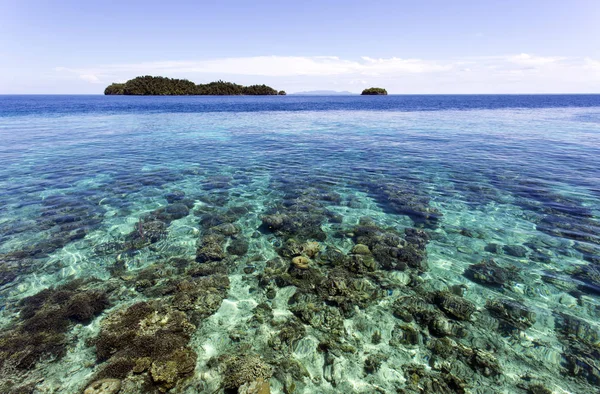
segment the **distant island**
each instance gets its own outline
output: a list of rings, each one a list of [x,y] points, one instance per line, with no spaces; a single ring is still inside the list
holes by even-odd
[[[307,91],[292,93],[290,94],[297,95],[303,95],[307,96],[312,95],[326,96],[333,95],[356,95],[356,93],[354,93],[347,91],[322,90],[315,90],[313,91]]]
[[[373,88],[368,88],[363,90],[361,94],[362,95],[386,95],[388,94],[386,90],[382,88],[381,88],[371,87]]]
[[[146,76],[140,76],[123,83],[114,83],[108,86],[103,93],[106,95],[286,95],[285,91],[278,91],[266,85],[256,85],[244,86],[229,82],[219,81],[203,84],[197,84],[185,79],[177,79],[164,77]]]

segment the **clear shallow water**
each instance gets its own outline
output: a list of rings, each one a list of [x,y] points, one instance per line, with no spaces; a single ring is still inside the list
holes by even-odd
[[[212,392],[266,381],[272,393],[349,392],[526,392],[542,385],[553,392],[595,392],[600,384],[599,360],[600,227],[600,96],[194,97],[10,96],[0,96],[0,236],[2,327],[0,350],[3,391],[78,392],[100,378],[120,378],[121,392]]]

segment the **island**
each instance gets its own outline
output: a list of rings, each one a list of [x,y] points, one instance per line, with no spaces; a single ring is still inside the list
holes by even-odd
[[[107,95],[286,95],[285,91],[278,91],[266,85],[255,85],[245,86],[229,82],[219,81],[203,84],[196,84],[188,80],[163,77],[149,76],[141,76],[131,79],[124,83],[114,83],[105,88],[104,94]]]
[[[364,89],[361,94],[362,95],[386,95],[388,94],[386,90],[382,88],[372,87],[370,88]]]

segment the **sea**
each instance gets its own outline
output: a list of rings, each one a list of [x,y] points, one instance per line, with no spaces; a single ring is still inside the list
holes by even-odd
[[[241,394],[362,393],[592,393],[600,391],[600,95],[457,95],[165,97],[78,95],[0,95],[0,393],[237,393]]]

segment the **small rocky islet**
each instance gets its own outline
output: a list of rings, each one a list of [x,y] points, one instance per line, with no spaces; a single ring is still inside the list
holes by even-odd
[[[361,95],[386,95],[388,94],[386,89],[377,87],[373,87],[365,89],[361,92]]]
[[[14,302],[15,286],[45,255],[98,229],[102,209],[86,198],[65,196],[46,199],[38,225],[51,231],[55,241],[2,255],[3,293],[8,296],[3,313],[13,317],[0,333],[0,364],[2,393],[50,392],[107,393],[221,392],[246,394],[324,392],[472,393],[507,388],[514,392],[551,393],[561,386],[556,374],[558,368],[578,393],[599,388],[600,335],[597,327],[569,312],[570,304],[584,302],[586,289],[550,273],[540,281],[558,286],[571,286],[570,295],[550,311],[523,296],[534,288],[525,284],[523,267],[496,262],[504,256],[517,259],[532,258],[545,252],[541,245],[486,245],[481,252],[489,256],[465,269],[462,282],[448,283],[431,271],[427,250],[431,241],[439,238],[443,214],[435,208],[422,190],[396,185],[379,186],[376,181],[357,184],[383,208],[410,219],[407,227],[390,226],[366,216],[356,218],[340,214],[358,203],[317,179],[293,182],[270,181],[269,189],[276,191],[258,212],[235,191],[249,179],[226,175],[199,175],[201,191],[196,195],[168,188],[169,176],[161,175],[155,180],[166,189],[161,206],[141,215],[126,234],[96,246],[96,252],[110,261],[107,278],[73,278]],[[178,220],[195,224],[187,237],[196,241],[192,252],[170,246]],[[56,368],[64,368],[78,378],[62,388],[60,380],[43,381],[43,377]],[[592,267],[574,270],[573,277],[598,283]],[[530,336],[531,330],[542,330],[548,341]],[[465,228],[456,231],[465,239],[477,236]],[[481,300],[479,288],[492,290]],[[563,212],[547,212],[562,218]],[[550,357],[545,365],[538,357]],[[555,326],[538,326],[540,321]]]

